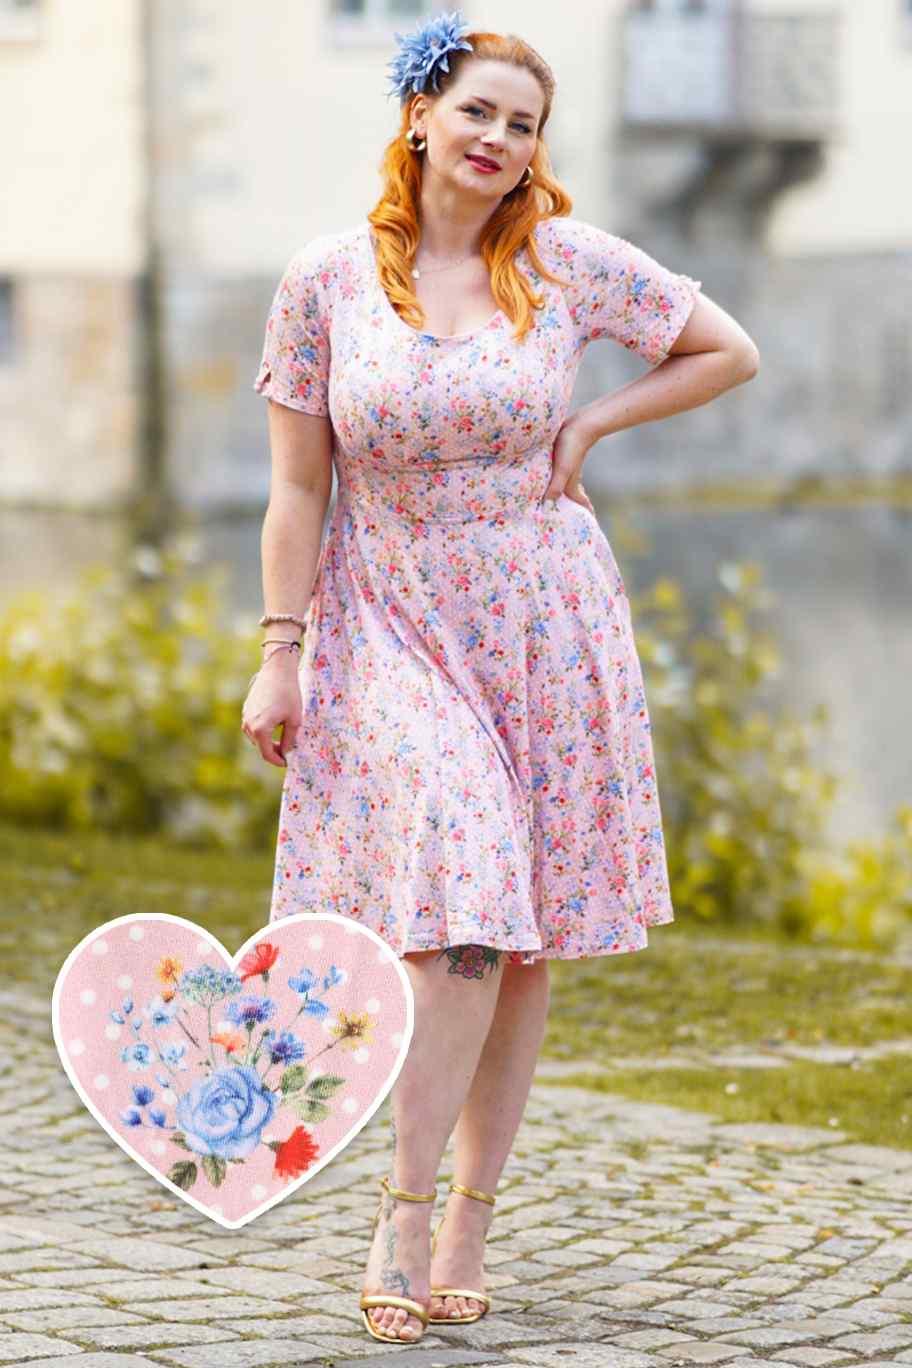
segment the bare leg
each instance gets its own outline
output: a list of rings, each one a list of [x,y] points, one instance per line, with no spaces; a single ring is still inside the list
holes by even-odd
[[[531,965],[504,963],[495,1015],[469,1092],[454,1131],[454,1181],[493,1194],[523,1116],[546,1023],[550,994],[550,977],[546,959]],[[485,1237],[495,1209],[481,1201],[451,1191],[431,1270],[431,1285],[474,1288],[484,1292],[483,1263]],[[431,1303],[431,1315],[462,1315],[482,1309],[482,1303],[473,1299],[434,1296]]]
[[[440,1161],[471,1084],[494,1015],[502,973],[502,952],[481,947],[464,946],[404,955],[403,962],[415,995],[415,1028],[407,1058],[391,1092],[394,1139],[391,1184],[419,1194],[434,1191]],[[390,1293],[426,1303],[429,1296],[430,1228],[433,1204],[396,1199],[384,1193],[365,1274],[364,1293]],[[418,1318],[399,1307],[375,1307],[366,1312],[378,1329],[410,1342],[420,1337],[424,1330]]]

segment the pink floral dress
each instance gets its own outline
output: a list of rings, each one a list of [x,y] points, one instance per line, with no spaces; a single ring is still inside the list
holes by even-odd
[[[647,945],[647,928],[673,919],[646,697],[622,574],[594,515],[564,495],[553,512],[538,502],[551,477],[553,443],[565,419],[583,349],[593,339],[610,338],[655,364],[664,360],[692,310],[701,282],[673,273],[628,242],[581,220],[561,216],[538,223],[534,234],[542,262],[566,284],[553,284],[536,272],[524,248],[516,259],[546,303],[522,344],[502,310],[473,331],[444,337],[414,330],[398,316],[380,284],[370,223],[314,238],[293,255],[274,294],[255,389],[287,407],[331,418],[338,498],[322,545],[299,669],[303,716],[284,776],[270,921],[299,912],[336,912],[364,922],[399,954],[466,944],[495,947],[517,964],[635,951]]]

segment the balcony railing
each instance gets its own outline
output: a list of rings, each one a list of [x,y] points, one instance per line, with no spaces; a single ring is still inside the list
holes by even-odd
[[[753,10],[745,0],[635,0],[624,19],[622,114],[626,127],[662,132],[683,131],[722,140],[749,137],[787,141],[825,141],[837,131],[839,120],[838,66],[841,6],[819,4],[772,12]]]

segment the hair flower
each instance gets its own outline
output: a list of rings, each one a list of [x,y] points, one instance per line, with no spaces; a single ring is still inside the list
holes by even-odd
[[[437,81],[439,70],[449,72],[448,53],[457,50],[473,50],[472,44],[464,40],[464,35],[471,29],[457,9],[449,15],[444,10],[413,33],[405,36],[394,33],[401,50],[389,64],[393,69],[388,97],[395,93],[399,95],[401,103],[405,103],[412,94],[423,91],[431,79],[435,93],[439,89]]]

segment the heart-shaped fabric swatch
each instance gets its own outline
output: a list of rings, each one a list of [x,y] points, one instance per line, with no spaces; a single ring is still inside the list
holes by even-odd
[[[82,1101],[107,1133],[159,1182],[226,1229],[239,1229],[308,1181],[356,1136],[390,1092],[405,1059],[413,1032],[414,1000],[409,978],[394,951],[373,931],[350,918],[332,914],[293,914],[269,924],[250,938],[232,958],[212,934],[182,917],[156,913],[124,915],[95,929],[70,952],[57,977],[52,1000],[53,1033],[62,1064]]]

